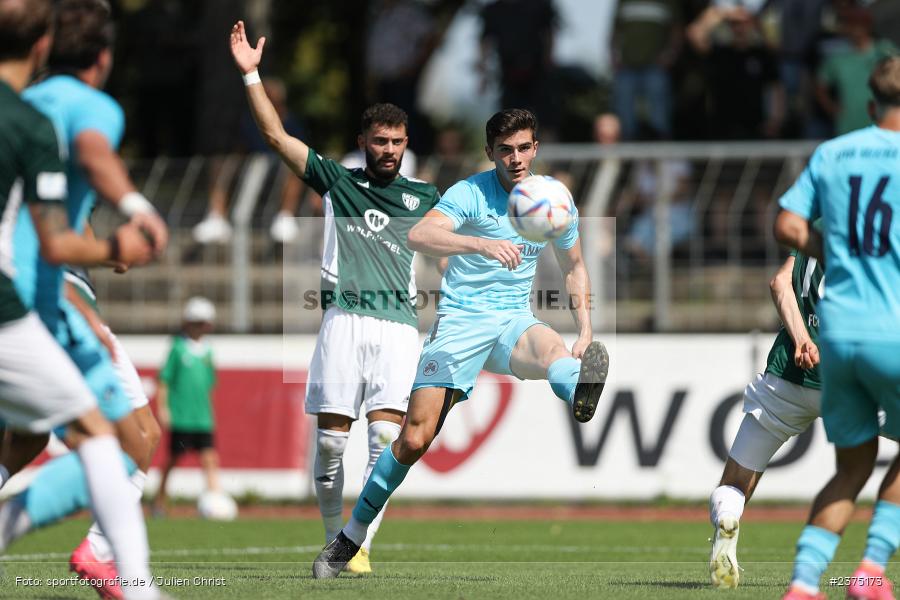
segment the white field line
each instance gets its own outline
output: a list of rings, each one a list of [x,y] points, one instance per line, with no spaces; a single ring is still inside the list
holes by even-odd
[[[525,544],[513,545],[481,544],[400,544],[376,544],[377,551],[426,551],[441,552],[476,551],[481,550],[495,552],[499,551],[522,552],[555,552],[565,554],[585,553],[589,555],[598,555],[612,553],[640,554],[645,553],[657,554],[708,553],[708,547],[620,546],[583,546],[529,545]],[[151,554],[154,559],[173,557],[194,557],[318,553],[323,546],[317,545],[269,547],[166,549],[152,550]],[[68,560],[70,553],[52,552],[51,553],[7,554],[0,557],[0,562],[10,563],[17,562],[32,562]]]

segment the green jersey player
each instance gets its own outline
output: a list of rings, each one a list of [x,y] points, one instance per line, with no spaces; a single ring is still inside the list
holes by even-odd
[[[793,251],[770,283],[773,301],[783,324],[769,353],[765,372],[745,387],[743,411],[745,415],[731,448],[719,486],[713,492],[710,499],[710,518],[715,530],[709,566],[713,586],[724,588],[738,586],[739,576],[736,549],[740,519],[744,508],[773,455],[792,437],[803,433],[820,414],[821,383],[818,365],[819,355],[817,344],[819,319],[816,308],[824,293],[824,274],[817,260]]]
[[[352,422],[359,418],[363,404],[368,424],[369,459],[366,479],[384,448],[398,436],[414,379],[419,348],[412,252],[406,242],[409,229],[439,201],[436,187],[421,181],[398,174],[407,144],[407,115],[392,104],[377,104],[364,111],[357,145],[366,155],[366,168],[349,170],[311,150],[304,142],[287,134],[260,81],[257,70],[266,38],[261,38],[255,49],[248,44],[243,22],[237,22],[231,33],[231,49],[236,64],[244,77],[249,105],[264,139],[305,182],[322,195],[325,215],[325,240],[321,273],[324,316],[309,369],[305,413],[317,415],[317,437],[314,479],[327,543],[337,535],[342,525],[343,456]],[[354,573],[371,572],[368,554],[378,523],[374,523],[364,544],[346,568]]]

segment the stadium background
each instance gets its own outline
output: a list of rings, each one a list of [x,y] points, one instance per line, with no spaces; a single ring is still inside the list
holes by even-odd
[[[261,73],[280,80],[291,127],[321,153],[338,158],[353,150],[360,111],[372,101],[390,99],[409,111],[417,174],[441,189],[483,168],[483,122],[505,99],[534,108],[542,122],[538,171],[564,179],[578,201],[595,294],[597,335],[611,347],[612,379],[595,421],[578,427],[545,385],[484,374],[472,399],[452,411],[440,438],[396,494],[399,503],[438,500],[552,502],[559,510],[596,501],[656,501],[647,513],[622,513],[642,522],[663,501],[703,503],[714,486],[738,422],[742,388],[763,366],[778,322],[767,284],[785,255],[771,234],[777,198],[797,177],[818,141],[839,132],[843,122],[830,103],[860,84],[830,77],[826,65],[852,52],[854,42],[888,51],[900,41],[900,4],[891,0],[653,0],[503,0],[510,40],[480,11],[491,2],[470,0],[247,0],[114,0],[118,25],[114,71],[107,90],[124,105],[129,122],[123,150],[137,185],[158,206],[172,230],[171,246],[159,263],[121,275],[94,272],[102,312],[140,369],[150,395],[186,298],[200,293],[218,306],[217,332],[212,338],[220,376],[215,398],[223,486],[241,500],[286,500],[309,520],[302,526],[319,542],[310,471],[313,422],[303,414],[304,378],[321,315],[317,308],[298,308],[303,290],[318,289],[321,201],[267,154],[253,131],[239,78],[228,55],[225,32],[242,17],[252,37],[269,35]],[[757,492],[759,498],[806,501],[831,473],[831,451],[819,424],[780,452]],[[679,18],[637,31],[615,16],[626,4],[675,8]],[[353,499],[360,488],[365,452],[365,431],[355,426],[346,456],[345,495]],[[633,97],[634,121],[616,103],[616,95],[649,71],[669,92]],[[172,495],[193,499],[202,489],[200,471],[190,461],[172,475]],[[292,240],[274,241],[270,229],[284,202],[298,202]],[[194,228],[222,207],[230,229],[200,243]],[[533,49],[513,57],[531,77],[527,86],[503,74],[505,46]],[[552,259],[538,270],[537,290],[558,290]],[[436,272],[423,259],[417,267],[420,289],[438,289]],[[711,8],[729,16],[703,36],[697,28]],[[545,315],[564,335],[573,333],[567,310]],[[660,512],[657,517],[699,523],[704,511]],[[93,219],[100,232],[117,221],[113,212],[101,207]],[[616,51],[640,37],[644,59]],[[387,539],[401,538],[389,512],[383,530]],[[782,534],[785,553],[772,560],[788,561],[793,529]],[[430,326],[434,306],[423,309],[421,330]],[[897,445],[885,443],[883,457],[894,453]],[[873,497],[875,476],[863,496]],[[550,5],[556,18],[541,17]],[[789,514],[800,524],[803,510]]]

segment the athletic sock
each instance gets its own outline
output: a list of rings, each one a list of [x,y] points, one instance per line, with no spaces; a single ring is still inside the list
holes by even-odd
[[[798,585],[809,592],[817,592],[820,579],[832,560],[840,540],[840,535],[822,528],[811,525],[807,525],[802,531],[797,543],[792,580],[792,585]]]
[[[411,466],[399,463],[393,455],[392,449],[389,445],[379,457],[353,509],[351,522],[343,531],[354,543],[362,545],[366,536],[364,532],[360,536],[360,530],[363,526],[366,531],[394,490],[398,487],[405,477]]]
[[[343,507],[343,490],[344,474],[342,458],[349,438],[349,432],[321,429],[317,429],[316,455],[314,465],[314,483],[318,502],[325,530],[326,544],[335,538],[340,530],[343,523],[342,511]]]
[[[710,521],[717,528],[720,517],[726,515],[731,515],[740,521],[745,505],[745,496],[743,492],[734,486],[725,485],[721,485],[713,491],[710,497],[709,507]]]
[[[32,526],[36,528],[47,525],[79,510],[90,506],[90,495],[83,464],[79,457],[80,453],[70,452],[51,460],[41,467],[27,489],[19,495],[31,521]],[[129,471],[136,469],[136,465],[129,457],[119,450],[116,442],[116,450],[113,457],[117,456],[124,460]]]
[[[885,501],[880,499],[875,506],[874,512],[868,532],[867,544],[864,555],[864,559],[884,568],[900,545],[900,505]]]
[[[88,532],[87,537],[93,554],[96,559],[101,562],[107,562],[115,560],[113,550],[97,522],[94,522]],[[147,478],[147,473],[137,468],[130,477],[131,482],[134,495],[134,501],[140,505]]]
[[[126,595],[137,598],[156,595],[149,568],[149,550],[145,525],[140,507],[134,500],[134,486],[129,480],[118,442],[112,435],[91,437],[79,445],[77,452],[83,464],[85,477],[89,489],[94,516],[115,552],[118,573],[123,580],[135,586]]]
[[[387,421],[373,421],[367,427],[369,459],[363,481],[364,486],[371,473],[377,460],[387,446],[398,438],[401,428],[400,424]],[[387,501],[382,509],[368,527],[368,531],[362,546],[366,551],[370,551],[373,539],[379,528],[386,510]]]
[[[581,362],[573,357],[563,357],[553,362],[548,369],[547,374],[547,378],[554,393],[561,399],[570,404],[572,403],[580,372]]]

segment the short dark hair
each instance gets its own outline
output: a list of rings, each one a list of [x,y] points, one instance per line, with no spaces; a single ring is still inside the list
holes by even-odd
[[[487,145],[492,148],[497,137],[505,137],[515,132],[527,129],[532,130],[533,135],[536,139],[538,124],[536,116],[530,111],[526,109],[505,109],[495,114],[487,121],[485,130]]]
[[[0,0],[0,61],[23,59],[27,57],[34,45],[50,28],[53,16],[53,8],[51,0]]]
[[[393,104],[389,103],[378,103],[368,107],[362,114],[361,123],[361,132],[364,133],[370,130],[373,125],[402,126],[408,131],[408,115],[404,110]]]
[[[114,37],[114,26],[111,19],[111,9],[106,0],[60,0],[56,9],[54,41],[47,65],[51,71],[78,71],[89,68],[95,64],[101,52],[112,46]]]
[[[900,107],[900,56],[893,56],[882,59],[877,63],[870,76],[868,83],[877,104],[886,107]]]

